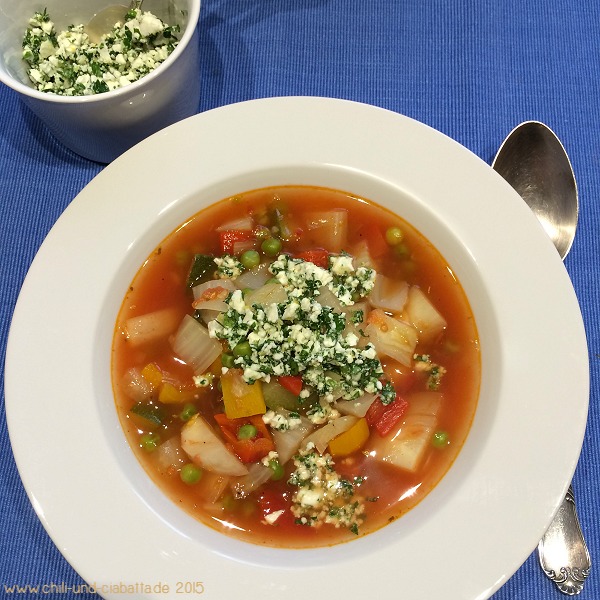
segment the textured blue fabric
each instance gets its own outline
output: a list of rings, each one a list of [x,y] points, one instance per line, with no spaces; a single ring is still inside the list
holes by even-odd
[[[600,479],[600,413],[599,409],[600,357],[600,235],[600,139],[598,103],[600,96],[600,4],[595,0],[528,0],[276,0],[204,0],[200,24],[202,96],[199,111],[243,100],[271,96],[312,95],[342,98],[368,103],[402,113],[438,129],[490,162],[503,138],[519,121],[539,119],[554,129],[569,152],[577,176],[581,206],[579,232],[566,264],[581,305],[589,341],[592,391],[588,427],[581,459],[574,481],[583,526],[593,559],[598,563],[600,539],[597,490]],[[103,167],[76,156],[61,146],[7,87],[0,86],[0,220],[1,224],[0,357],[3,366],[10,318],[25,274],[43,239],[66,206]],[[2,585],[63,581],[69,587],[83,583],[45,533],[22,488],[9,443],[2,395],[0,427],[0,597],[8,597]],[[563,597],[541,573],[534,554],[495,595],[493,600],[556,599]],[[593,571],[580,598],[587,600],[600,599],[600,577]],[[58,594],[49,597],[86,598],[85,594]],[[400,581],[395,597],[404,598]]]

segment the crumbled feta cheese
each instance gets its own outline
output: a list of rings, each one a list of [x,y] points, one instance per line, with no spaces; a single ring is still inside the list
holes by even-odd
[[[324,397],[325,402],[323,400],[307,411],[306,415],[309,420],[316,425],[320,425],[336,419],[340,416],[339,410],[332,408],[330,402],[334,401],[332,395],[331,398]]]
[[[284,509],[280,509],[271,513],[266,514],[264,518],[265,522],[270,525],[273,525],[278,519],[285,511]]]
[[[354,399],[366,392],[374,392],[384,371],[372,345],[358,346],[359,338],[355,333],[345,333],[348,315],[319,302],[320,290],[327,283],[341,287],[346,275],[339,276],[308,262],[282,255],[268,267],[284,288],[287,298],[285,302],[247,305],[240,290],[234,291],[226,301],[230,309],[208,325],[210,336],[226,341],[231,349],[241,342],[248,342],[251,353],[234,358],[234,365],[243,369],[246,382],[251,383],[261,379],[268,382],[271,376],[301,375],[304,383],[329,402],[335,398]],[[351,296],[359,292],[361,282],[374,280],[373,272],[365,270],[364,277],[344,290],[349,302],[353,302]],[[344,255],[332,259],[339,273],[354,272],[353,262]],[[233,257],[227,255],[214,260],[219,269],[231,271],[235,266]],[[324,422],[331,418],[329,414],[318,409],[322,414],[314,414],[315,422]],[[328,372],[336,373],[336,378],[329,377]],[[308,397],[310,390],[306,390],[302,398]]]
[[[297,488],[292,498],[292,512],[299,523],[314,527],[318,527],[326,523],[332,524],[336,527],[346,527],[358,534],[358,527],[364,521],[365,505],[363,498],[355,495],[355,489],[358,484],[342,479],[335,470],[333,461],[330,455],[326,453],[321,455],[317,452],[313,444],[308,444],[305,448],[300,450],[294,458],[294,470],[289,479],[288,483]]]
[[[348,255],[342,255],[338,256],[334,256],[330,257],[330,266],[331,272],[335,275],[346,275],[354,272],[354,268],[353,264],[352,257]]]
[[[22,56],[29,66],[29,77],[39,91],[69,96],[88,95],[104,92],[128,85],[152,71],[167,58],[178,44],[175,34],[179,30],[178,26],[168,26],[151,13],[135,9],[128,12],[124,24],[117,23],[111,32],[105,35],[97,44],[90,41],[83,24],[69,26],[67,30],[57,33],[46,10],[34,14],[24,35]]]
[[[195,375],[192,377],[195,387],[207,387],[211,385],[214,377],[212,373],[207,373],[202,375]]]
[[[217,267],[217,276],[221,279],[234,279],[241,275],[244,268],[241,262],[233,256],[225,255],[226,256],[214,258],[214,261]]]
[[[235,290],[231,295],[228,302],[229,306],[234,310],[239,313],[245,313],[247,307],[244,300],[242,290]]]
[[[274,451],[270,451],[266,456],[261,459],[261,463],[265,466],[269,466],[270,462],[276,460],[274,461],[279,461],[279,456],[278,452]]]
[[[263,422],[274,430],[281,431],[286,431],[295,429],[301,425],[302,421],[299,414],[294,412],[290,412],[286,415],[276,412],[272,410],[268,410],[262,417]]]

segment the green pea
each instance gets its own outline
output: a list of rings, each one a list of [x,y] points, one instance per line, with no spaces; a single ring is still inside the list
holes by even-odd
[[[255,250],[248,250],[242,253],[240,257],[240,261],[245,268],[250,269],[254,268],[260,264],[260,257],[259,253]]]
[[[433,435],[432,439],[432,443],[434,447],[438,448],[442,448],[450,443],[449,436],[446,431],[436,431]]]
[[[398,243],[397,245],[393,246],[393,251],[395,255],[399,258],[403,258],[404,259],[409,257],[410,253],[408,247],[403,243]]]
[[[250,424],[246,424],[241,426],[238,430],[237,435],[237,440],[249,440],[255,437],[258,433],[257,429],[254,425]]]
[[[148,452],[153,452],[160,445],[161,441],[160,436],[154,433],[150,433],[140,436],[140,445],[142,449]]]
[[[200,481],[203,473],[201,468],[193,463],[186,463],[182,468],[180,472],[180,477],[183,482],[189,485],[192,485]]]
[[[270,237],[263,241],[261,245],[261,248],[264,254],[268,256],[276,256],[280,252],[282,247],[282,243],[278,238]]]
[[[275,459],[269,460],[268,466],[272,471],[271,480],[278,481],[282,479],[284,475],[284,469],[280,462]]]
[[[223,367],[229,368],[233,368],[234,366],[234,357],[232,354],[228,353],[223,353],[221,356],[221,362]]]
[[[245,356],[249,356],[252,351],[250,344],[246,341],[241,342],[234,347],[232,352],[235,357]]]
[[[402,242],[404,237],[402,230],[398,227],[391,227],[387,229],[385,236],[387,243],[392,246],[396,246]]]
[[[184,406],[179,416],[181,420],[185,422],[187,421],[198,412],[198,411],[195,405],[191,403],[184,404]]]
[[[234,498],[231,494],[225,494],[222,499],[222,506],[225,511],[230,512],[235,512],[239,507],[239,501]]]

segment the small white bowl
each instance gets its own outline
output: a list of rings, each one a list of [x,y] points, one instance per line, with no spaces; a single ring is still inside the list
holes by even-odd
[[[59,31],[71,24],[87,23],[93,15],[110,4],[129,4],[124,0],[88,0],[84,3],[79,0],[0,0],[0,81],[17,91],[24,102],[47,126],[56,138],[75,153],[94,161],[108,163],[138,142],[161,129],[198,112],[200,94],[198,38],[197,29],[201,0],[146,0],[142,9],[150,11],[169,24],[180,24],[180,43],[168,58],[152,72],[128,86],[97,95],[68,97],[38,91],[34,89],[27,75],[26,64],[22,59],[22,41],[29,19],[36,12],[46,8]]]

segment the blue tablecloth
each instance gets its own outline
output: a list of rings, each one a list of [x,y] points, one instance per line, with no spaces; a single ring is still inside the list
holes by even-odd
[[[200,38],[202,96],[199,111],[253,98],[289,95],[329,96],[365,102],[401,113],[441,130],[490,163],[505,135],[522,120],[541,120],[556,131],[569,153],[577,176],[581,204],[578,234],[566,264],[583,311],[589,343],[592,389],[588,427],[581,458],[574,480],[582,523],[593,559],[598,565],[600,532],[597,489],[600,478],[599,394],[600,372],[600,243],[600,4],[595,0],[464,1],[442,0],[204,0],[199,26]],[[72,199],[103,167],[72,154],[58,143],[9,88],[0,85],[0,206],[1,232],[0,343],[2,365],[11,315],[28,267],[48,231]],[[2,400],[0,414],[0,597],[12,597],[4,586],[40,582],[74,584],[82,582],[44,532],[23,490],[11,452]],[[535,553],[495,595],[493,600],[526,599],[558,599],[562,596],[542,574]],[[593,571],[580,598],[600,599],[600,577]],[[54,598],[85,598],[81,595],[55,593]],[[565,423],[568,427],[569,398],[565,398]],[[396,597],[404,598],[400,582]]]

